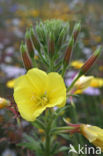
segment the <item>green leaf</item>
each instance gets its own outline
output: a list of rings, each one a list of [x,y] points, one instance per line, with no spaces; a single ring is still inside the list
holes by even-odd
[[[57,142],[53,144],[51,153],[53,156],[56,152],[57,154],[57,151],[59,147],[59,142],[58,144]]]
[[[34,144],[28,143],[23,142],[16,145],[18,146],[22,146],[23,147],[31,150],[33,151],[37,150],[34,148],[36,147],[32,145]]]
[[[17,146],[21,146],[35,152],[36,156],[40,156],[43,155],[43,151],[40,149],[36,148],[36,146],[32,145],[34,144],[28,143],[23,142],[18,144],[17,145]]]
[[[31,151],[35,151],[37,154],[36,155],[40,154],[38,155],[43,155],[43,151],[41,147],[41,142],[39,140],[35,140],[33,137],[29,136],[26,134],[24,134],[24,139],[28,141],[27,142],[23,142],[16,145],[21,146],[23,147],[31,150]]]
[[[70,105],[67,105],[62,108],[57,109],[56,114],[57,112],[57,117],[60,116],[61,113],[70,107]]]
[[[69,134],[60,134],[58,135],[67,140],[70,140]]]
[[[28,142],[29,147],[30,145],[35,148],[32,149],[39,150],[40,150],[40,145],[39,141],[34,140],[34,138],[26,134],[24,134],[24,137]]]
[[[56,152],[57,153],[69,150],[69,147],[65,146],[63,146],[59,148]]]
[[[43,123],[44,122],[42,122],[38,119],[36,119],[35,122],[32,122],[32,125],[37,128],[45,129],[45,127]]]

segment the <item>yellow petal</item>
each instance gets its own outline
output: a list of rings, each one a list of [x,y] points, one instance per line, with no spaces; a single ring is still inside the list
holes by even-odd
[[[29,70],[27,74],[27,77],[32,84],[33,86],[36,91],[36,93],[40,94],[41,95],[42,95],[43,91],[44,93],[47,88],[48,83],[47,80],[48,76],[47,76],[46,72],[43,71],[36,68],[32,68],[34,69]]]
[[[96,78],[92,79],[90,86],[93,87],[97,87],[95,88],[99,87],[103,87],[103,79],[101,78]]]
[[[26,76],[22,76],[20,77],[15,80],[14,91],[14,98],[17,104],[19,112],[20,112],[22,117],[27,120],[32,120],[33,112],[34,114],[35,106],[33,100],[32,100],[34,89],[30,81],[29,82]]]
[[[84,136],[91,142],[95,141],[96,140],[98,136],[94,130],[93,129],[91,125],[82,125],[81,129]]]
[[[60,105],[63,106],[66,102],[66,89],[62,76],[55,72],[51,72],[53,73],[49,73],[48,76],[48,94],[50,101],[48,105],[48,107],[53,106],[59,105],[60,107]]]

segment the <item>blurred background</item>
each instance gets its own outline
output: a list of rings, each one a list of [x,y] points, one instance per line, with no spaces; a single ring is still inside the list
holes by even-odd
[[[78,71],[80,63],[81,63],[88,59],[92,53],[93,53],[97,46],[102,45],[103,41],[103,0],[68,0],[31,0],[27,1],[23,0],[0,0],[0,97],[4,97],[12,100],[13,91],[12,87],[13,79],[25,73],[25,70],[22,63],[21,58],[19,47],[22,40],[24,40],[24,35],[27,28],[32,24],[35,26],[36,21],[44,20],[49,19],[55,18],[56,19],[60,19],[64,21],[69,21],[71,27],[70,32],[76,21],[77,22],[80,21],[82,26],[78,41],[76,46],[73,52],[72,60],[76,62],[71,66],[71,70],[68,74],[72,77],[73,74]],[[99,78],[95,80],[94,84],[81,93],[80,97],[74,98],[76,104],[77,110],[77,120],[80,122],[86,123],[99,126],[99,127],[103,128],[103,67],[103,52],[90,72],[89,70],[88,75],[92,75]],[[15,144],[21,141],[20,134],[17,130],[17,126],[16,121],[12,113],[5,109],[0,110],[0,156],[22,156],[30,152],[25,150],[24,151],[19,147]],[[29,133],[30,125],[24,121],[22,121],[24,133],[25,132]],[[70,109],[65,114],[66,118],[68,116],[71,121],[73,115]],[[69,144],[62,139],[63,144]],[[83,142],[88,144],[84,138]],[[63,156],[64,154],[60,152],[60,156]]]

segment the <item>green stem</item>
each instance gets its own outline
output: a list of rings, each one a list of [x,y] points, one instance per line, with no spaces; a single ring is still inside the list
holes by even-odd
[[[71,109],[72,113],[72,118],[74,123],[78,123],[78,117],[76,109],[76,106],[74,102],[72,101],[74,100],[71,100],[71,104],[72,110]],[[83,144],[83,143],[81,135],[77,136],[74,135],[73,138],[74,136],[74,142],[76,146],[79,142],[82,146]]]
[[[67,65],[65,64],[63,64],[62,75],[61,73],[62,77],[64,77],[67,67]]]
[[[46,126],[45,131],[45,153],[44,151],[45,155],[43,156],[51,156],[51,127],[52,123],[51,116],[52,115],[50,111],[51,110],[46,110],[45,115],[46,119],[45,117],[46,124],[45,122]]]
[[[67,88],[67,92],[70,91],[76,82],[81,76],[81,74],[79,72],[76,77],[74,79],[71,85]]]
[[[72,99],[71,102],[72,112],[73,118],[74,122],[73,120],[74,123],[78,123],[78,118],[76,109],[76,105],[74,103]]]
[[[54,61],[53,58],[50,58],[50,63],[49,68],[49,72],[53,72],[54,70],[54,64],[53,66]]]
[[[44,64],[48,65],[48,64],[45,59],[42,55],[41,51],[38,51],[39,55],[41,59]]]
[[[50,156],[51,155],[50,152],[50,130],[49,128],[46,132],[46,151],[45,156]]]
[[[33,66],[36,67],[37,67],[36,60],[35,62],[34,58],[31,58]]]

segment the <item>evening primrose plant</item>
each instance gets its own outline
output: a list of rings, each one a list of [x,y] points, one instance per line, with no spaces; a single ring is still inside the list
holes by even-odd
[[[30,122],[34,127],[35,133],[34,137],[25,134],[24,137],[28,142],[23,142],[19,144],[19,145],[29,149],[34,152],[37,156],[53,156],[61,152],[68,151],[69,147],[65,146],[61,146],[57,139],[56,141],[56,136],[59,135],[63,136],[66,133],[70,134],[79,133],[83,135],[89,140],[84,133],[86,133],[86,128],[81,124],[73,124],[69,123],[65,120],[64,120],[67,126],[62,126],[60,121],[64,119],[60,117],[62,116],[67,108],[68,109],[69,105],[66,105],[66,101],[73,96],[75,96],[75,92],[77,88],[82,89],[86,88],[91,81],[92,77],[88,77],[84,83],[77,83],[78,79],[80,81],[93,64],[99,55],[101,51],[101,47],[97,48],[90,58],[84,63],[70,85],[67,87],[64,80],[67,72],[68,72],[71,55],[79,34],[80,30],[80,23],[75,24],[72,34],[70,34],[69,29],[69,23],[58,20],[52,19],[54,20],[49,20],[42,22],[36,23],[34,30],[32,26],[27,29],[25,36],[25,43],[22,43],[20,49],[23,62],[24,66],[27,71],[25,75],[21,76],[15,80],[14,87],[14,98],[17,105],[18,110],[22,118]],[[73,105],[73,116],[77,114]],[[36,127],[39,132],[41,132],[36,134]],[[95,145],[102,146],[96,143]],[[71,99],[72,103],[72,106],[73,102]],[[93,130],[96,131],[96,129]]]

